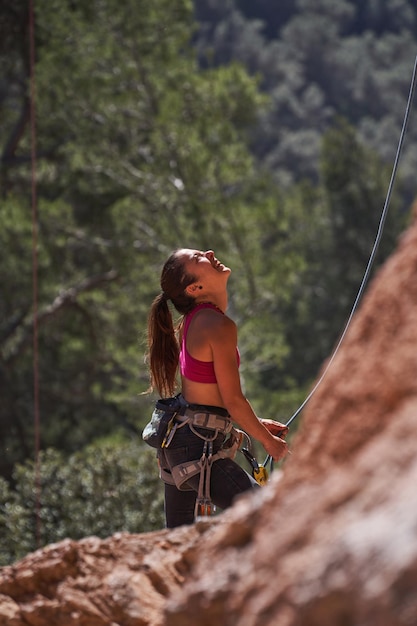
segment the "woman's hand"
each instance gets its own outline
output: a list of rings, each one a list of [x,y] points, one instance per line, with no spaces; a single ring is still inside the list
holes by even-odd
[[[287,434],[289,430],[287,426],[277,421],[269,419],[259,419],[262,423],[268,430],[271,434],[284,440]]]
[[[267,453],[273,458],[274,462],[277,462],[285,457],[289,451],[287,444],[284,440],[276,436],[271,435],[270,439],[266,442],[262,443]]]

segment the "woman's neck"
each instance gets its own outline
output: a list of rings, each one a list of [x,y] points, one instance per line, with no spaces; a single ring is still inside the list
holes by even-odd
[[[196,305],[206,303],[211,304],[218,308],[222,313],[225,313],[228,303],[227,293],[225,296],[218,296],[220,295],[210,297],[206,296],[202,296],[201,299],[196,299]]]

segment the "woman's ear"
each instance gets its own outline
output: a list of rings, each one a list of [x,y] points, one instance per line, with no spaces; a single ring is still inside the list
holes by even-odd
[[[200,289],[201,291],[203,287],[196,282],[191,284],[186,287],[185,292],[186,294],[192,297],[195,297]]]

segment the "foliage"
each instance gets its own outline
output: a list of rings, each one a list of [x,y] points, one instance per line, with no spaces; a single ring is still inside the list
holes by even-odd
[[[238,323],[244,387],[258,414],[286,420],[299,404],[344,326],[366,265],[382,209],[405,106],[417,34],[415,2],[404,0],[382,2],[241,0],[124,0],[36,0],[36,157],[37,211],[33,212],[29,102],[28,6],[23,0],[4,0],[0,12],[1,217],[0,246],[0,474],[10,480],[1,483],[0,525],[9,539],[2,548],[5,562],[34,548],[33,471],[34,423],[34,364],[38,359],[43,488],[42,513],[43,542],[85,533],[154,527],[135,508],[133,492],[147,504],[152,479],[135,482],[135,445],[84,447],[120,432],[136,435],[148,418],[152,399],[141,394],[149,384],[144,358],[147,309],[157,292],[160,267],[171,249],[181,246],[212,249],[234,269],[230,280],[230,314]],[[416,131],[411,124],[377,262],[381,263],[393,249],[415,190]],[[136,446],[145,465],[154,466],[148,452]],[[96,520],[87,498],[103,513]],[[127,502],[113,515],[118,496]],[[59,488],[68,495],[64,506],[57,495]],[[34,327],[38,330],[38,352],[34,353]],[[71,527],[71,498],[76,520]]]
[[[323,138],[321,166],[322,186],[313,190],[309,185],[301,187],[301,206],[309,206],[309,217],[304,214],[303,233],[298,240],[298,244],[303,246],[305,263],[298,276],[289,299],[284,305],[284,319],[291,319],[292,323],[286,325],[288,343],[291,347],[290,358],[284,363],[287,375],[292,376],[296,386],[303,382],[308,371],[314,376],[317,370],[317,363],[323,362],[332,351],[347,322],[355,301],[371,255],[384,206],[390,175],[390,171],[376,154],[363,145],[354,129],[341,119]],[[394,248],[397,238],[405,226],[405,215],[401,210],[398,199],[393,197],[385,223],[383,234],[370,276]],[[293,240],[293,246],[297,246],[297,240]]]
[[[5,331],[1,349],[5,403],[1,409],[2,473],[9,476],[13,462],[27,458],[33,438],[32,397],[32,329],[34,321],[31,284],[32,229],[37,229],[39,244],[39,316],[40,411],[42,418],[42,447],[57,447],[71,452],[122,425],[128,429],[139,427],[146,419],[148,401],[138,394],[147,388],[147,373],[143,363],[143,333],[148,309],[157,289],[159,268],[170,249],[185,245],[208,249],[215,238],[219,255],[228,250],[232,261],[240,258],[242,246],[234,226],[239,220],[238,209],[257,182],[253,161],[246,145],[246,130],[263,100],[258,94],[256,81],[237,65],[200,73],[187,42],[191,29],[189,2],[123,3],[112,1],[95,3],[95,29],[91,29],[91,5],[71,2],[41,2],[37,3],[38,60],[36,65],[38,150],[38,220],[33,224],[29,204],[30,174],[23,158],[29,151],[28,127],[14,153],[23,159],[6,169],[3,177],[9,190],[4,208],[8,226],[1,251],[7,296],[2,313]],[[19,263],[18,289],[12,263]],[[23,253],[15,260],[17,249]]]
[[[370,257],[382,213],[390,172],[378,156],[362,144],[355,130],[342,118],[323,137],[320,188],[304,180],[279,198],[279,223],[275,223],[278,206],[271,201],[270,212],[265,205],[257,216],[257,224],[252,223],[252,230],[259,238],[261,252],[256,255],[258,262],[253,270],[257,292],[255,313],[243,323],[243,373],[249,398],[255,398],[261,414],[275,415],[286,421],[305,398],[306,388],[317,374],[317,368],[331,353],[348,320]],[[395,247],[396,239],[405,226],[405,214],[401,212],[398,200],[394,196],[385,222],[383,235],[372,272]]]
[[[67,538],[78,539],[88,535],[94,535],[104,538],[118,531],[145,532],[163,527],[163,512],[162,487],[158,475],[154,452],[141,443],[117,441],[98,442],[67,458],[58,451],[49,448],[40,455],[39,471],[31,461],[16,466],[14,473],[15,489],[11,490],[4,479],[0,479],[0,565],[4,565],[22,557],[38,547]],[[36,520],[38,485],[40,494],[39,527]],[[40,532],[37,544],[37,525]]]
[[[322,134],[333,125],[335,117],[343,116],[358,130],[360,139],[376,151],[384,161],[392,163],[399,138],[416,53],[417,7],[413,0],[390,0],[382,3],[359,0],[299,0],[295,2],[264,0],[255,3],[245,0],[196,0],[196,12],[201,24],[194,40],[201,64],[221,65],[237,60],[243,62],[250,72],[261,77],[262,87],[271,98],[271,107],[261,115],[252,144],[253,152],[283,186],[307,177],[316,181],[319,175],[320,145]],[[408,205],[415,193],[416,143],[416,127],[408,129],[409,139],[403,151],[402,165],[404,202]]]

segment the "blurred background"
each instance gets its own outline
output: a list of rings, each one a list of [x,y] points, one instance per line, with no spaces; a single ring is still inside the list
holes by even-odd
[[[31,81],[29,1],[1,0],[0,19],[0,565],[4,565],[47,543],[94,534],[103,537],[119,531],[142,532],[163,527],[162,493],[154,453],[141,442],[141,430],[150,417],[155,395],[146,395],[148,376],[144,359],[147,311],[159,288],[160,269],[168,254],[178,246],[213,250],[231,269],[229,315],[238,323],[243,387],[258,414],[285,422],[302,403],[344,327],[360,285],[376,235],[400,135],[417,49],[417,0],[151,0],[34,0],[35,61]],[[398,236],[406,227],[414,197],[417,165],[417,126],[413,114],[375,268],[395,249]],[[38,361],[40,442],[36,447],[34,365]],[[36,124],[31,123],[30,84],[35,93]],[[34,286],[34,232],[36,236],[36,290]],[[36,211],[32,189],[32,174],[36,174]],[[38,353],[32,336],[38,328]]]

